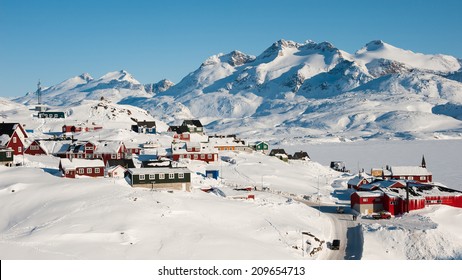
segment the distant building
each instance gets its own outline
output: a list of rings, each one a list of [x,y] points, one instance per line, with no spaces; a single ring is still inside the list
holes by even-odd
[[[203,133],[204,131],[202,123],[198,120],[184,120],[182,124],[183,127],[187,127],[188,128],[188,132],[193,133]]]
[[[65,113],[63,112],[54,111],[56,112],[49,111],[46,111],[44,112],[39,112],[38,115],[39,118],[65,118]]]
[[[208,143],[187,142],[185,143],[172,143],[171,154],[172,152],[172,158],[174,161],[178,161],[181,159],[200,160],[208,163],[218,161],[218,150]]]
[[[297,160],[309,160],[310,158],[307,152],[301,151],[299,152],[295,152],[292,158],[292,159]]]
[[[263,141],[259,141],[251,145],[249,145],[254,151],[258,151],[263,153],[266,154],[269,148],[269,144],[268,143]]]
[[[137,123],[136,125],[132,125],[132,130],[138,133],[151,134],[156,134],[156,122],[154,121],[149,121],[143,120],[145,121],[137,121]]]

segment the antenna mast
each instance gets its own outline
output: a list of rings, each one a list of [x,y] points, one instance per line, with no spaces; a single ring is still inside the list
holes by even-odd
[[[41,105],[42,103],[41,88],[41,84],[39,79],[37,86],[37,90],[38,104]]]

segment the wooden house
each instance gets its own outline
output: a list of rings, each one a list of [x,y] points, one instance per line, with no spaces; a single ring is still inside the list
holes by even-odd
[[[40,140],[34,140],[25,151],[26,154],[33,155],[47,155],[48,153],[47,149],[46,148],[42,143]]]
[[[310,158],[307,152],[301,151],[299,152],[295,152],[292,158],[292,159],[297,160],[309,160]]]
[[[137,121],[137,124],[131,126],[132,130],[138,133],[151,134],[156,134],[156,122],[154,121],[149,121],[143,120],[145,121]]]
[[[122,166],[118,165],[116,166],[112,166],[108,168],[106,168],[106,172],[108,177],[115,178],[124,178],[125,176],[125,172],[128,170]]]
[[[349,189],[355,189],[357,190],[363,185],[372,183],[374,180],[374,178],[364,173],[361,173],[352,178],[347,182],[347,185]]]
[[[24,152],[25,140],[28,136],[22,125],[18,123],[6,123],[2,122],[4,123],[0,123],[0,146],[12,149],[15,155],[22,155]]]
[[[172,189],[177,190],[190,191],[191,183],[191,173],[189,169],[185,168],[171,168],[165,167],[163,168],[133,168],[128,170],[127,175],[129,178],[130,185],[133,187],[141,187],[155,189]]]
[[[268,143],[263,141],[259,141],[249,146],[255,151],[261,152],[265,154],[266,154],[269,148],[269,144]]]
[[[204,131],[202,123],[201,124],[200,120],[184,120],[181,126],[186,127],[187,127],[189,133],[204,133]]]
[[[14,157],[14,152],[12,149],[8,148],[0,148],[0,165],[8,166],[12,166],[13,165]]]
[[[79,176],[98,177],[104,177],[105,170],[105,166],[103,161],[98,159],[79,159],[75,158],[71,160],[71,159],[64,158],[60,160],[59,166],[59,170],[61,171],[63,177],[70,178],[75,178]]]
[[[65,114],[64,112],[56,111],[47,111],[43,112],[39,112],[38,115],[39,118],[65,118]]]
[[[181,159],[200,160],[208,163],[218,161],[218,150],[208,143],[203,143],[187,142],[185,143],[172,143],[171,154],[173,160],[178,161]]]

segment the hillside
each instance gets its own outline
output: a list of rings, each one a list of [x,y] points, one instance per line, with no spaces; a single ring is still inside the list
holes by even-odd
[[[157,118],[171,124],[177,124],[186,118],[200,118],[207,128],[221,133],[238,133],[247,138],[266,138],[275,142],[294,137],[302,141],[322,140],[327,138],[331,141],[343,141],[365,139],[433,139],[436,134],[451,138],[462,138],[461,107],[462,102],[461,61],[453,56],[423,54],[401,49],[379,40],[371,41],[352,55],[327,42],[317,43],[310,41],[303,43],[281,40],[276,42],[257,56],[248,55],[236,50],[226,54],[214,55],[204,61],[199,68],[189,74],[176,84],[166,80],[152,84],[143,85],[125,71],[111,72],[98,79],[93,79],[87,73],[43,90],[43,98],[47,104],[66,106],[85,100],[97,100],[102,97],[115,103],[137,106],[144,109]],[[36,98],[33,93],[14,100],[24,104],[34,104]]]

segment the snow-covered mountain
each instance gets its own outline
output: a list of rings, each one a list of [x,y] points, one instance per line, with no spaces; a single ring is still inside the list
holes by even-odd
[[[372,41],[353,54],[341,50],[327,42],[316,43],[311,40],[303,43],[281,40],[273,44],[258,56],[248,55],[238,51],[211,56],[202,63],[199,68],[187,75],[177,84],[164,80],[155,84],[142,85],[125,71],[111,72],[98,79],[93,79],[87,73],[43,90],[43,99],[51,105],[68,105],[86,99],[104,98],[122,104],[134,105],[147,110],[154,116],[169,123],[178,123],[185,118],[198,118],[216,132],[240,133],[243,137],[272,139],[276,142],[286,138],[310,139],[328,136],[339,140],[366,138],[414,138],[443,137],[462,137],[461,109],[462,105],[461,60],[451,56],[422,54],[398,48],[379,40]],[[32,105],[35,101],[35,95],[30,94],[15,101]]]

